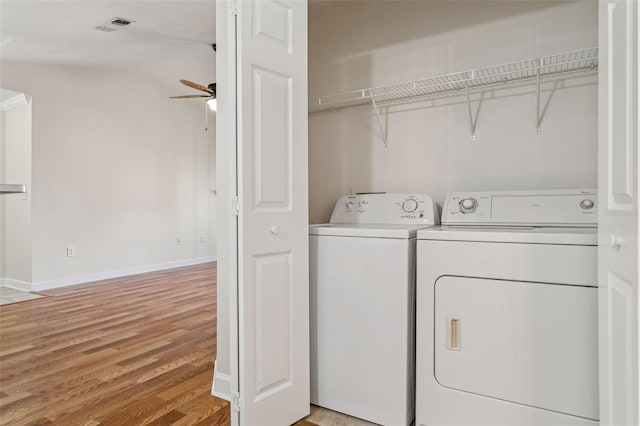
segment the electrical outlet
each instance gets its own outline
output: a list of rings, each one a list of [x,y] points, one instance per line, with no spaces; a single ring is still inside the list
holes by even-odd
[[[182,241],[180,237],[177,237],[176,241],[177,245],[177,246],[181,246],[182,245]]]
[[[67,257],[75,257],[76,255],[76,249],[74,246],[70,246],[66,248],[67,252]]]
[[[205,234],[201,234],[200,237],[200,243],[205,243]]]

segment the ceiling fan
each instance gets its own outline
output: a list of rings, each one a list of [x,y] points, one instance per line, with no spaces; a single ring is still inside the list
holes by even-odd
[[[169,97],[172,99],[183,99],[204,98],[208,98],[207,103],[212,110],[216,110],[216,83],[211,83],[206,86],[186,80],[181,79],[180,82],[184,85],[206,93],[206,95],[201,94],[195,95],[187,95],[175,96]]]

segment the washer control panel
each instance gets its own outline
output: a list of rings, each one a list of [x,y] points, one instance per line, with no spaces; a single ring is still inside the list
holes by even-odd
[[[597,191],[591,189],[583,190],[576,190],[494,191],[468,192],[454,192],[449,194],[445,203],[442,216],[442,223],[449,225],[457,224],[462,225],[504,225],[537,226],[597,226]]]
[[[395,194],[360,194],[341,197],[336,204],[331,219],[331,223],[412,224],[418,224],[435,225],[440,223],[437,207],[429,195],[421,194],[393,193]]]

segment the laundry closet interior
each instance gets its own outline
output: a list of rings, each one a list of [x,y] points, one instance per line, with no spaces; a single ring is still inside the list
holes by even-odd
[[[310,223],[327,222],[337,199],[342,195],[370,192],[410,192],[430,194],[441,208],[448,191],[595,188],[597,183],[597,71],[592,69],[542,78],[540,86],[540,126],[538,131],[536,78],[505,84],[470,88],[471,110],[475,127],[475,140],[472,136],[466,91],[462,88],[411,102],[410,93],[400,102],[378,104],[379,126],[371,104],[341,108],[341,103],[319,105],[319,99],[354,91],[435,77],[598,47],[598,4],[590,1],[312,1],[309,5],[309,197]]]
[[[381,424],[412,424],[452,424],[592,425],[598,422],[598,338],[596,247],[598,163],[598,3],[592,2],[434,1],[310,2],[309,25],[309,211],[311,225],[310,230],[311,403]],[[416,231],[415,227],[439,225],[440,217],[444,225],[488,225],[496,227],[473,231]],[[376,228],[375,221],[387,224],[389,235]],[[552,324],[564,324],[567,337]],[[390,236],[399,226],[407,233]]]

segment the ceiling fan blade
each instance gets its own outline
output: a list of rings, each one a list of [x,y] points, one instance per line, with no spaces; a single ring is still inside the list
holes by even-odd
[[[183,99],[202,98],[209,98],[212,96],[206,95],[182,95],[180,96],[173,96],[169,98],[174,99]]]
[[[187,80],[182,80],[181,78],[180,82],[185,85],[198,90],[212,94],[216,93],[207,87]]]

